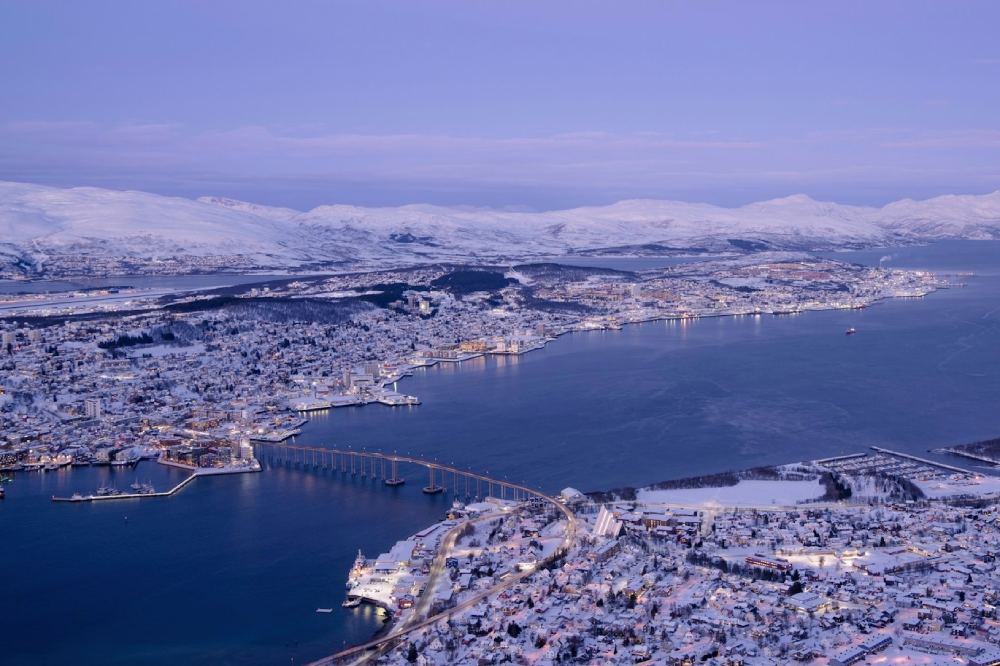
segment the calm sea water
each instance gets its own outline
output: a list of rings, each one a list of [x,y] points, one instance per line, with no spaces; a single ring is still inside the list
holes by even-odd
[[[873,264],[891,254],[890,265],[978,273],[966,285],[921,299],[890,301],[863,311],[809,313],[796,316],[705,319],[685,324],[664,322],[565,336],[542,351],[515,358],[483,359],[424,370],[400,383],[400,389],[419,395],[424,404],[414,408],[348,408],[315,415],[299,442],[403,451],[455,463],[556,491],[569,484],[584,490],[639,484],[680,476],[857,451],[875,444],[922,455],[930,447],[1000,436],[1000,243],[980,242],[836,254],[838,258]],[[52,504],[50,495],[92,490],[110,479],[122,489],[138,477],[165,489],[179,474],[146,462],[133,472],[89,467],[19,475],[0,506],[0,570],[5,574],[0,662],[52,664],[265,664],[301,662],[367,637],[380,625],[369,611],[340,609],[345,576],[358,547],[372,554],[440,518],[450,500],[420,494],[418,479],[396,491],[334,475],[277,468],[252,475],[199,479],[174,498],[81,505]],[[331,616],[313,613],[326,605],[337,608]],[[858,335],[844,336],[847,326],[857,327]]]

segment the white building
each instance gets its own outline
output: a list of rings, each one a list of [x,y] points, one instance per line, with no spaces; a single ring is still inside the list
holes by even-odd
[[[102,413],[102,406],[100,398],[87,398],[84,402],[84,408],[86,417],[96,419],[101,417]]]

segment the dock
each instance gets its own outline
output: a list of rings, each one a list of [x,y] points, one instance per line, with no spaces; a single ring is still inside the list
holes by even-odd
[[[126,493],[107,495],[76,495],[69,497],[62,497],[52,496],[52,502],[84,502],[127,499],[135,499],[157,497],[167,497],[173,495],[179,491],[200,474],[193,473],[168,491],[164,491],[151,493]]]
[[[126,493],[103,495],[75,495],[68,497],[62,497],[52,496],[52,502],[72,502],[76,503],[83,502],[149,498],[160,497],[168,497],[177,493],[193,480],[198,477],[242,473],[261,472],[261,467],[259,463],[252,466],[237,468],[199,468],[193,469],[186,465],[161,460],[159,462],[166,465],[186,469],[192,469],[192,473],[172,488],[166,491],[147,493]]]

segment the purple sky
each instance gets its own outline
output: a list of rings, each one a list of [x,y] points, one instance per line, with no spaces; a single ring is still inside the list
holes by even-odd
[[[334,202],[384,206],[411,202],[552,208],[644,197],[708,201],[729,205],[800,192],[841,202],[874,204],[951,192],[988,192],[1000,186],[1000,3],[952,1],[723,2],[457,1],[258,2],[254,0],[170,2],[5,0],[0,5],[0,179],[138,189],[189,196],[216,194],[299,208]]]

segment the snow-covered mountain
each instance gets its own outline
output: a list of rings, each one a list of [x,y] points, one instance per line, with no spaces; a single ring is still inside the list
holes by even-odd
[[[808,249],[869,246],[950,238],[1000,238],[1000,194],[947,196],[921,201],[904,200],[879,208],[834,204],[799,195],[732,208],[704,204],[653,200],[628,200],[605,206],[545,212],[514,212],[479,208],[412,205],[389,208],[325,205],[303,212],[214,197],[193,200],[133,191],[116,191],[97,188],[58,188],[0,181],[0,263],[7,263],[7,272],[73,272],[90,260],[112,271],[117,263],[138,270],[167,265],[171,270],[254,269],[289,269],[330,265],[401,264],[425,261],[515,260],[574,253],[654,252],[669,249]]]

